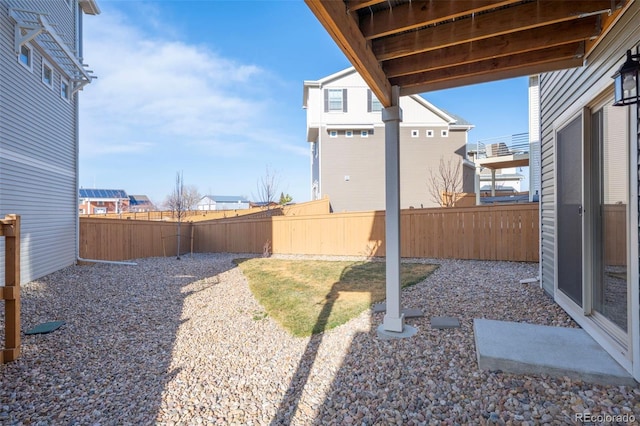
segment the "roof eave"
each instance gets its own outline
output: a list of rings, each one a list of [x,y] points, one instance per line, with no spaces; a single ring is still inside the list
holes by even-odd
[[[101,13],[101,11],[95,0],[79,0],[79,4],[85,14],[92,15],[97,15]]]

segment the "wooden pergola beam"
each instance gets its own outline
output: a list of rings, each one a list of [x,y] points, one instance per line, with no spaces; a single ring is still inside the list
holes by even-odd
[[[446,20],[455,19],[503,6],[520,2],[523,0],[459,0],[452,2],[446,1],[412,2],[380,11],[370,17],[363,13],[360,22],[360,28],[366,39],[373,39],[438,23]]]
[[[529,76],[535,74],[560,70],[578,67],[583,64],[582,58],[569,58],[571,59],[559,60],[542,64],[534,64],[512,69],[496,69],[483,73],[460,76],[453,78],[446,78],[436,81],[417,81],[414,85],[401,87],[400,95],[404,96],[470,85],[518,77]]]
[[[373,40],[372,45],[373,53],[378,60],[383,61],[446,47],[525,30],[561,22],[575,20],[605,10],[610,10],[612,4],[611,0],[577,1],[542,1],[524,4],[485,14],[472,18],[466,18],[419,30],[379,39]]]
[[[347,0],[346,2],[348,10],[351,12],[377,5],[378,4],[386,2],[388,0]]]
[[[564,22],[552,25],[500,36],[490,39],[486,39],[422,53],[408,57],[397,58],[383,63],[383,69],[389,78],[454,66],[462,65],[474,62],[524,53],[550,47],[587,40],[600,34],[599,16],[592,16],[575,22]]]
[[[540,66],[546,63],[550,63],[567,60],[575,60],[580,64],[584,55],[584,43],[580,42],[541,50],[503,57],[486,60],[469,64],[463,64],[447,68],[443,68],[391,79],[392,84],[405,88],[410,88],[421,84],[425,81],[436,82],[462,78],[468,76],[492,73],[498,71],[502,71],[514,69],[520,69],[527,66],[535,65]]]

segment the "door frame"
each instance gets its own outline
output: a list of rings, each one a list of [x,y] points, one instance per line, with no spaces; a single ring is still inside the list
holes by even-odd
[[[638,303],[638,285],[629,286],[629,282],[638,283],[638,272],[631,266],[638,265],[638,236],[631,231],[637,222],[638,206],[633,202],[638,199],[638,182],[633,180],[633,168],[629,169],[630,187],[627,220],[630,237],[627,243],[627,272],[630,303],[628,315],[630,320],[626,338],[626,347],[622,346],[607,330],[598,319],[598,315],[592,315],[593,267],[590,262],[593,257],[593,236],[592,187],[592,173],[588,170],[591,166],[590,158],[591,152],[591,109],[612,84],[607,81],[601,81],[592,87],[573,104],[577,107],[568,109],[553,122],[554,166],[554,195],[556,212],[554,216],[554,236],[558,238],[558,165],[557,161],[558,141],[557,133],[576,118],[582,117],[582,147],[580,159],[582,166],[582,183],[580,188],[583,206],[582,227],[582,272],[583,276],[582,297],[582,307],[578,305],[558,288],[558,241],[555,242],[554,257],[554,300],[601,346],[619,363],[628,371],[633,373],[637,381],[640,370],[640,347]],[[629,149],[631,166],[634,162],[634,148]],[[633,114],[629,116],[629,132],[634,128],[632,119]],[[636,145],[636,157],[638,148]]]

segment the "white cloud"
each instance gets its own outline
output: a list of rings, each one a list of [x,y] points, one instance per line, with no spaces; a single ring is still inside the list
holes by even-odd
[[[253,64],[244,64],[221,56],[206,46],[190,44],[173,39],[163,38],[163,34],[174,34],[170,28],[159,36],[147,34],[141,29],[146,26],[129,23],[125,16],[110,9],[85,23],[85,60],[99,77],[85,89],[81,97],[81,157],[89,158],[111,154],[136,153],[140,155],[178,144],[201,150],[193,154],[225,156],[239,156],[260,146],[298,155],[309,155],[305,146],[297,146],[299,142],[286,142],[286,138],[264,137],[279,132],[271,127],[268,112],[274,109],[269,96],[257,98],[256,94],[275,93],[274,80],[267,71]],[[157,14],[151,14],[147,27],[161,27]]]

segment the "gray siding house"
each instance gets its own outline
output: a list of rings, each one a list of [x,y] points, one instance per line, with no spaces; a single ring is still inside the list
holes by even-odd
[[[584,67],[539,75],[541,140],[541,278],[544,289],[601,345],[636,379],[640,381],[640,292],[638,240],[639,232],[638,211],[640,126],[638,104],[627,106],[614,106],[613,83],[612,77],[625,61],[627,49],[637,53],[640,43],[640,1],[627,3],[624,12],[585,60]]]
[[[82,26],[83,14],[97,15],[99,10],[94,0],[0,0],[0,215],[17,214],[21,216],[21,282],[27,282],[74,263],[77,258],[78,170],[78,91],[91,81],[91,76],[82,63]],[[0,262],[0,279],[4,280],[4,262]],[[0,241],[0,257],[4,258],[4,243]]]
[[[316,81],[305,81],[303,106],[307,111],[307,140],[310,144],[311,156],[311,200],[328,196],[333,212],[372,210],[385,210],[385,204],[384,145],[384,124],[381,117],[381,106],[360,75],[352,67]],[[400,199],[402,209],[440,206],[435,200],[429,183],[432,172],[438,177],[441,162],[458,173],[460,181],[458,192],[473,192],[475,167],[466,157],[467,132],[474,126],[464,120],[433,105],[419,95],[400,97],[403,116],[400,131],[401,192]]]

